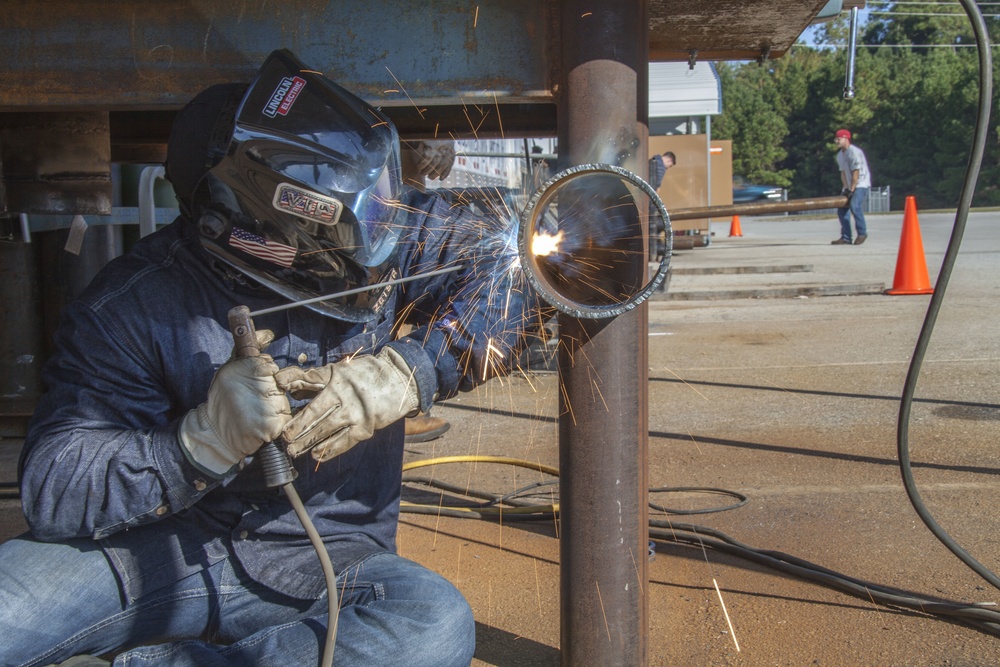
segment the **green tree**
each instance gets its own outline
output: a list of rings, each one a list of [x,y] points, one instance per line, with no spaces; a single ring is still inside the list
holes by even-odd
[[[791,184],[792,169],[780,168],[779,164],[787,155],[784,145],[788,132],[787,124],[773,103],[773,79],[766,70],[732,66],[724,64],[718,68],[723,90],[723,112],[713,125],[713,135],[721,139],[731,139],[733,143],[733,172],[747,177],[750,181],[772,183],[783,186]],[[726,90],[732,91],[727,98]]]
[[[754,63],[730,64],[719,68],[723,94],[723,112],[714,124],[716,137],[733,139],[734,170],[753,180],[774,182],[788,186],[793,198],[830,195],[841,188],[834,160],[833,132],[841,126],[851,130],[857,143],[867,154],[875,186],[892,186],[894,208],[901,208],[906,195],[915,195],[921,207],[953,207],[958,201],[970,153],[979,90],[977,57],[970,25],[959,4],[947,2],[915,6],[873,1],[872,6],[893,12],[885,16],[876,15],[860,30],[855,73],[856,96],[851,101],[843,98],[847,58],[848,21],[842,18],[825,24],[818,32],[817,46],[797,45],[782,58],[763,67]],[[1000,205],[1000,144],[994,119],[975,201],[977,205]],[[1000,37],[1000,20],[989,18],[986,26],[995,37]]]

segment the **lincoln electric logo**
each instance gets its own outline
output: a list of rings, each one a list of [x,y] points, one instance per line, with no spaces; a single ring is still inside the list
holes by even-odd
[[[282,183],[277,187],[273,200],[273,205],[277,210],[286,212],[299,217],[326,225],[333,225],[337,223],[343,209],[343,205],[339,200],[310,192],[287,183]]]
[[[266,115],[273,118],[279,114],[284,116],[289,112],[297,97],[304,87],[306,83],[304,79],[297,77],[284,77],[273,93],[263,112]]]

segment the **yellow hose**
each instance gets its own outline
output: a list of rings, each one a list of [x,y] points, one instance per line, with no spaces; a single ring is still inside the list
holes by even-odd
[[[403,472],[425,467],[454,463],[488,463],[512,465],[545,473],[558,477],[559,473],[558,468],[531,461],[500,456],[464,455],[456,455],[412,461],[403,465]],[[423,508],[435,510],[445,510],[478,514],[488,514],[501,515],[505,514],[522,515],[550,515],[559,511],[559,503],[527,507],[514,507],[510,508],[494,507],[461,507],[445,505],[431,505],[412,503],[404,501],[400,503],[402,508]]]

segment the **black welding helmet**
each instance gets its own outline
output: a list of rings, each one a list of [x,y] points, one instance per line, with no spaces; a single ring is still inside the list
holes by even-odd
[[[214,121],[206,127],[183,128],[207,113],[204,108],[185,121],[178,115],[168,148],[167,175],[174,182],[181,205],[197,226],[203,245],[216,257],[293,301],[360,288],[390,278],[400,231],[397,220],[400,185],[399,139],[393,124],[380,111],[303,64],[287,50],[272,52],[249,87],[216,86],[205,92]],[[389,294],[387,290],[363,292],[310,305],[317,312],[358,323],[374,319]],[[189,141],[192,132],[199,133],[209,148],[201,153],[201,176],[195,164],[186,169],[184,157],[193,150]]]

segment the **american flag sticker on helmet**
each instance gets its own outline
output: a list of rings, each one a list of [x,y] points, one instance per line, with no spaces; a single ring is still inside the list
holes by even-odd
[[[258,258],[284,267],[291,267],[297,252],[296,248],[269,240],[238,227],[233,227],[228,243],[234,248]]]

